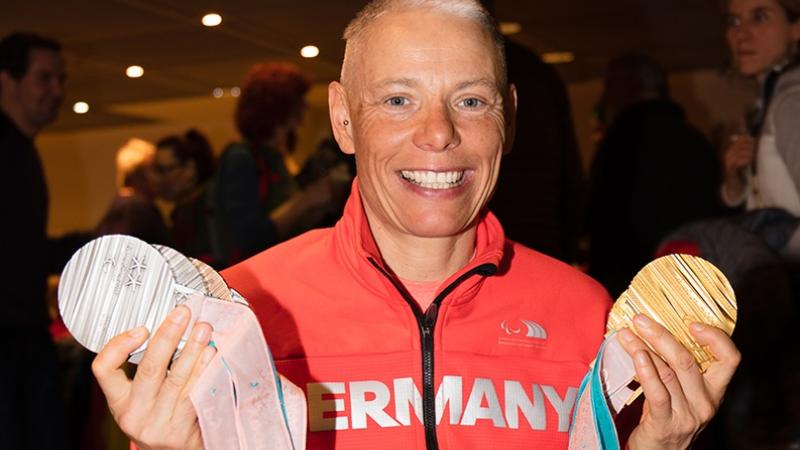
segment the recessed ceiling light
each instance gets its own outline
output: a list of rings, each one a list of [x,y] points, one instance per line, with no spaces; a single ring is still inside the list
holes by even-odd
[[[303,47],[300,52],[301,56],[305,58],[313,58],[319,55],[320,52],[318,47],[317,47],[313,45],[309,45],[304,47]]]
[[[222,22],[222,18],[220,14],[214,13],[209,13],[202,17],[201,21],[204,26],[211,27],[219,26]]]
[[[563,64],[573,62],[575,59],[575,55],[571,52],[546,52],[541,55],[542,60],[546,63],[551,64]]]
[[[144,73],[144,69],[141,66],[137,65],[132,65],[126,68],[126,75],[130,78],[137,78],[142,77]]]
[[[230,95],[233,97],[239,97],[241,91],[239,87],[235,86],[230,89]]]
[[[220,98],[223,96],[224,92],[222,88],[218,87],[216,88],[214,88],[212,92],[212,96],[215,98]]]
[[[511,35],[519,33],[522,31],[522,25],[518,22],[501,22],[499,25],[499,29],[502,35]]]
[[[89,107],[88,103],[81,101],[79,101],[73,104],[73,111],[77,114],[84,114],[88,112],[89,111]]]

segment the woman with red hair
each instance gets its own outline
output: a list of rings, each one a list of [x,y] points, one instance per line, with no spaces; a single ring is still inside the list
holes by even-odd
[[[227,263],[231,264],[250,256],[286,238],[303,231],[301,223],[314,223],[313,216],[322,215],[331,197],[331,187],[327,179],[322,179],[300,191],[284,162],[294,149],[297,128],[301,121],[306,107],[304,97],[311,85],[309,79],[294,65],[287,63],[266,62],[252,67],[245,77],[235,114],[236,125],[243,139],[227,147],[221,158],[216,186],[218,237],[217,245]]]

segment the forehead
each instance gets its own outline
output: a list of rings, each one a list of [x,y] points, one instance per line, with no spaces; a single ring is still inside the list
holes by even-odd
[[[51,50],[39,48],[33,48],[29,54],[29,71],[47,71],[64,72],[64,63],[63,59],[59,53]]]
[[[442,75],[455,73],[464,78],[478,77],[498,81],[498,57],[492,37],[475,20],[433,10],[414,10],[405,12],[392,13],[379,17],[365,30],[359,64],[362,73],[369,78],[416,78],[437,74]]]
[[[775,0],[728,0],[728,10],[730,13],[741,14],[747,13],[759,9],[764,9],[783,10]]]

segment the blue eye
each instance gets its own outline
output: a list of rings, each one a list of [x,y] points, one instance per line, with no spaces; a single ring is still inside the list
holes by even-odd
[[[391,106],[404,106],[406,105],[408,101],[406,98],[398,96],[388,98],[387,103]]]
[[[461,101],[461,102],[464,107],[471,108],[476,108],[482,105],[482,101],[476,98],[467,98]]]

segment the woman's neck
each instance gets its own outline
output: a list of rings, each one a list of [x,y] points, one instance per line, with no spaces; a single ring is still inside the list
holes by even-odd
[[[397,233],[387,229],[375,221],[370,221],[370,227],[383,259],[387,265],[400,278],[419,282],[444,280],[464,267],[469,263],[475,253],[476,225],[455,236],[437,237],[432,238],[415,236],[406,232]]]

